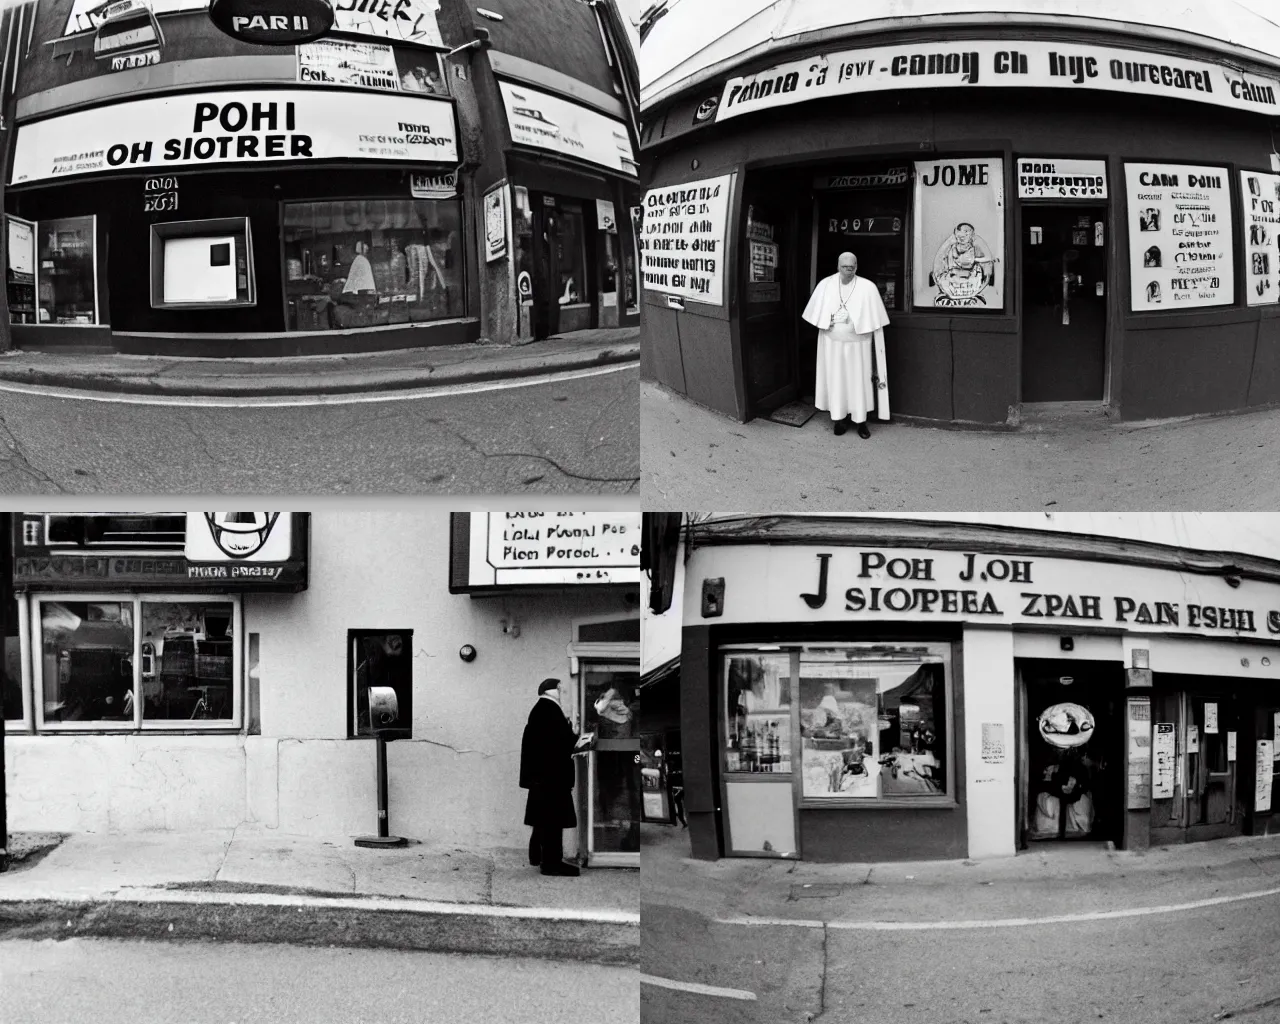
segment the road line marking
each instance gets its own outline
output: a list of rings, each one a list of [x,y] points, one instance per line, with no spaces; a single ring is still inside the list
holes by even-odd
[[[757,1001],[756,993],[746,990],[719,987],[691,982],[683,982],[651,975],[641,974],[640,979],[641,984],[721,998],[735,999],[743,1001]]]
[[[817,928],[827,927],[840,930],[901,931],[950,930],[1020,927],[1050,924],[1085,922],[1174,913],[1280,895],[1280,887],[1232,896],[1215,897],[1181,904],[1028,918],[913,922],[867,921],[836,921],[824,922],[815,920],[755,917],[743,917],[715,919],[716,924],[759,926],[775,926]]]
[[[82,391],[78,389],[0,381],[0,391],[33,396],[115,404],[220,408],[274,408],[341,405],[420,400],[473,394],[561,383],[636,369],[640,362],[636,360],[603,366],[500,380],[441,385],[386,391],[289,396],[274,395],[266,396],[178,395]]]

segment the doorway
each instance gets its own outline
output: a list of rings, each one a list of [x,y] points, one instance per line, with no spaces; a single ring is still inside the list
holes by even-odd
[[[1023,318],[1022,400],[1028,402],[1102,401],[1104,394],[1107,311],[1106,207],[1078,206],[1024,205],[1022,210]]]
[[[584,206],[581,201],[544,193],[531,191],[528,196],[531,208],[532,286],[532,326],[534,338],[539,340],[566,332],[591,328],[594,303],[588,272],[593,265],[588,250],[588,237]]]
[[[639,680],[639,664],[591,662],[582,664],[581,719],[583,731],[596,733],[596,744],[586,760],[585,814],[580,824],[585,835],[588,866],[639,867],[641,819],[643,815]]]
[[[1124,755],[1124,670],[1118,663],[1069,660],[1021,659],[1018,663],[1021,679],[1022,721],[1020,849],[1041,841],[1113,841],[1119,847],[1123,840]]]
[[[1202,841],[1244,834],[1244,817],[1237,785],[1242,703],[1237,694],[1213,685],[1217,681],[1184,676],[1175,678],[1185,685],[1185,689],[1153,695],[1153,722],[1173,724],[1178,764],[1172,796],[1152,799],[1151,826],[1153,844]],[[1160,681],[1166,685],[1173,680],[1165,678]]]
[[[779,186],[778,176],[757,174],[748,176],[743,198],[745,251],[740,259],[743,303],[741,343],[748,415],[764,415],[797,396],[796,359],[796,331],[800,310],[796,307],[794,272],[795,266],[796,211],[792,191]]]

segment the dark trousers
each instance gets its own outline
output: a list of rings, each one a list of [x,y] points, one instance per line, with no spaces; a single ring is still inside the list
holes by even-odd
[[[534,826],[532,830],[529,848],[529,858],[531,864],[554,864],[563,861],[563,829]]]

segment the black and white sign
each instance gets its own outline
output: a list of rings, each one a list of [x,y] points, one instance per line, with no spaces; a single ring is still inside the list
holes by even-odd
[[[144,197],[143,212],[172,212],[178,210],[178,180],[176,176],[158,176],[144,179],[143,195]]]
[[[209,9],[209,17],[213,24],[226,34],[238,40],[261,45],[292,45],[318,39],[327,34],[333,26],[334,14],[329,0],[212,0]]]
[[[627,127],[623,122],[570,100],[521,85],[503,81],[499,83],[508,119],[513,143],[547,150],[572,157],[631,175],[636,175],[638,170]]]
[[[914,275],[914,306],[919,307],[968,307],[990,310],[1003,310],[1004,246],[1003,162],[998,158],[949,159],[917,162],[915,166]]]
[[[1277,279],[1280,274],[1280,175],[1241,170],[1241,191],[1244,220],[1246,255],[1245,271],[1247,304],[1251,306],[1273,304],[1280,300],[1280,289]]]
[[[191,562],[209,563],[230,562],[283,562],[289,560],[292,548],[291,515],[277,512],[238,513],[188,512],[184,549],[184,557]]]
[[[613,234],[617,234],[617,225],[613,202],[609,200],[596,199],[597,224],[598,230]]]
[[[390,91],[400,91],[400,76],[392,47],[388,44],[362,42],[350,40],[326,39],[297,46],[297,80],[302,83],[353,86]]]
[[[934,40],[924,44],[905,44],[834,52],[779,64],[748,76],[731,78],[725,85],[716,114],[717,121],[752,112],[834,96],[910,89],[1003,87],[1104,90],[1138,95],[1176,98],[1272,115],[1280,111],[1280,80],[1245,73],[1226,65],[1136,50],[1061,42],[1006,40]]]
[[[723,176],[652,189],[645,195],[642,233],[639,242],[644,287],[648,290],[716,305],[723,304],[725,229],[733,175]]]
[[[485,194],[483,202],[485,226],[486,262],[492,262],[505,256],[507,252],[507,188],[502,184]]]
[[[537,585],[637,583],[640,575],[641,514],[637,511],[614,510],[579,512],[518,512],[478,511],[470,514],[470,529],[468,587]]]
[[[1257,747],[1255,767],[1255,812],[1271,811],[1271,794],[1273,779],[1273,758],[1274,740],[1256,740]]]
[[[814,179],[814,188],[820,190],[835,190],[881,188],[889,188],[905,185],[909,179],[909,169],[905,167],[895,167],[881,172],[853,174],[817,174]]]
[[[416,96],[320,90],[249,89],[146,98],[62,115],[18,127],[11,183],[116,171],[161,171],[165,168],[203,164],[348,159],[457,164],[457,150],[453,108],[447,101]]]
[[[1234,296],[1231,201],[1229,172],[1225,168],[1176,164],[1129,164],[1125,165],[1128,204],[1131,310],[1139,311],[1212,306],[1232,303]]]
[[[1175,725],[1171,723],[1155,723],[1153,735],[1153,751],[1151,796],[1155,799],[1167,799],[1173,797],[1177,770]]]
[[[1107,199],[1106,164],[1105,160],[1087,160],[1056,158],[1020,157],[1015,162],[1019,197],[1026,199],[1080,200]]]
[[[448,199],[456,197],[459,168],[450,171],[436,174],[422,173],[410,174],[410,193],[413,198],[422,199]]]

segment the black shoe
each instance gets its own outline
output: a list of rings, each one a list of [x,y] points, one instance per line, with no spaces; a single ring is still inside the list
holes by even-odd
[[[833,419],[833,433],[838,436],[846,433],[848,422],[847,418],[843,418],[837,421]]]
[[[541,871],[542,875],[563,876],[570,876],[575,877],[580,875],[580,868],[576,865],[561,861],[553,864],[542,864]]]
[[[528,850],[529,862],[531,866],[539,866],[541,863],[541,847],[537,835],[531,839]]]
[[[867,440],[870,436],[870,432],[865,421],[861,423],[857,424],[857,432],[860,437]]]

